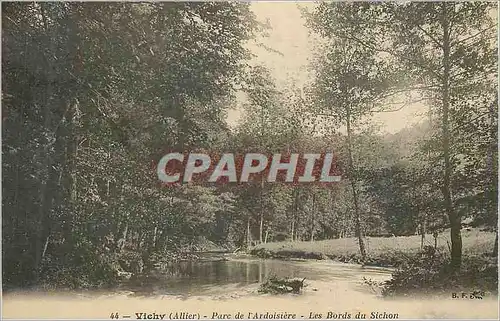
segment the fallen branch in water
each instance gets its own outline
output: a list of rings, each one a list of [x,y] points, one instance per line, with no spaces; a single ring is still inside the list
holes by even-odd
[[[260,286],[259,293],[263,293],[280,294],[290,293],[299,294],[304,286],[305,277],[301,280],[296,278],[292,279],[284,278],[280,279],[275,276],[272,276]]]

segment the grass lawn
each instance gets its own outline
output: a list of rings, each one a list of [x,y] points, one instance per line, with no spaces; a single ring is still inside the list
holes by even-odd
[[[329,258],[343,262],[360,263],[359,245],[356,238],[338,239],[309,242],[307,241],[295,242],[282,242],[270,243],[258,245],[251,249],[250,253],[262,257],[285,258],[301,258],[320,259]],[[366,264],[370,265],[385,266],[397,266],[404,260],[406,255],[413,255],[420,250],[421,237],[417,235],[404,237],[367,237],[365,241],[368,257]],[[463,250],[464,255],[479,255],[492,252],[495,239],[495,233],[491,232],[485,232],[478,229],[462,230]],[[450,234],[449,229],[438,236],[438,246],[439,250],[448,252]],[[430,235],[426,235],[425,245],[429,245],[434,246],[434,238]]]

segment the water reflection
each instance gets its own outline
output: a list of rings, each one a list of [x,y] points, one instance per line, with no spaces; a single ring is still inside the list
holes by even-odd
[[[365,274],[373,275],[379,272],[383,275],[387,275],[387,271],[374,271],[370,269],[363,269],[358,266],[335,264],[321,264],[319,269],[317,263],[312,264],[306,261],[287,261],[264,259],[259,260],[255,259],[243,260],[232,259],[226,260],[184,261],[168,265],[146,277],[128,282],[122,286],[138,295],[202,295],[208,293],[224,292],[228,286],[239,287],[263,282],[267,278],[272,275],[280,277],[305,278],[309,280],[322,280],[333,279],[340,280],[359,279]]]
[[[140,291],[143,295],[145,291],[154,294],[201,294],[208,289],[213,290],[213,286],[220,286],[232,284],[242,286],[264,281],[267,278],[272,275],[280,277],[298,277],[312,279],[316,279],[321,277],[322,273],[309,268],[304,264],[297,264],[293,262],[288,262],[269,260],[235,260],[223,261],[220,260],[216,261],[184,261],[163,266],[161,270],[156,271],[145,277],[138,279],[129,281],[124,287],[135,292]]]

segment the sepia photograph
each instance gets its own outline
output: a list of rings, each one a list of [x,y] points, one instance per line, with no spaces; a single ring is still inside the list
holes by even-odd
[[[498,40],[498,1],[190,1],[80,1],[1,1],[2,226],[2,319],[195,320],[467,319],[499,320],[498,272]]]

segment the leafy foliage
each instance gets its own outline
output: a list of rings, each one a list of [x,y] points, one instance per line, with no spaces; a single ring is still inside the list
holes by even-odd
[[[404,263],[397,271],[393,273],[392,278],[384,284],[382,293],[384,296],[409,295],[431,293],[435,294],[441,292],[460,291],[473,289],[485,292],[485,291],[497,293],[498,289],[498,266],[491,258],[478,256],[468,257],[464,260],[464,269],[457,275],[453,273],[450,265],[450,261],[448,257],[430,246],[426,246],[420,254]]]
[[[217,142],[214,132],[226,131],[223,116],[234,91],[234,86],[242,80],[244,62],[249,56],[244,44],[258,29],[247,4],[219,3],[145,3],[141,4],[55,3],[7,3],[3,6],[3,105],[5,117],[3,121],[3,232],[4,281],[10,286],[25,286],[55,279],[68,280],[70,286],[80,287],[113,280],[108,256],[119,260],[129,251],[136,253],[137,264],[149,269],[154,252],[166,254],[190,247],[201,237],[209,237],[212,217],[231,212],[231,195],[210,189],[188,187],[173,191],[159,187],[151,164],[165,149],[203,147]]]

